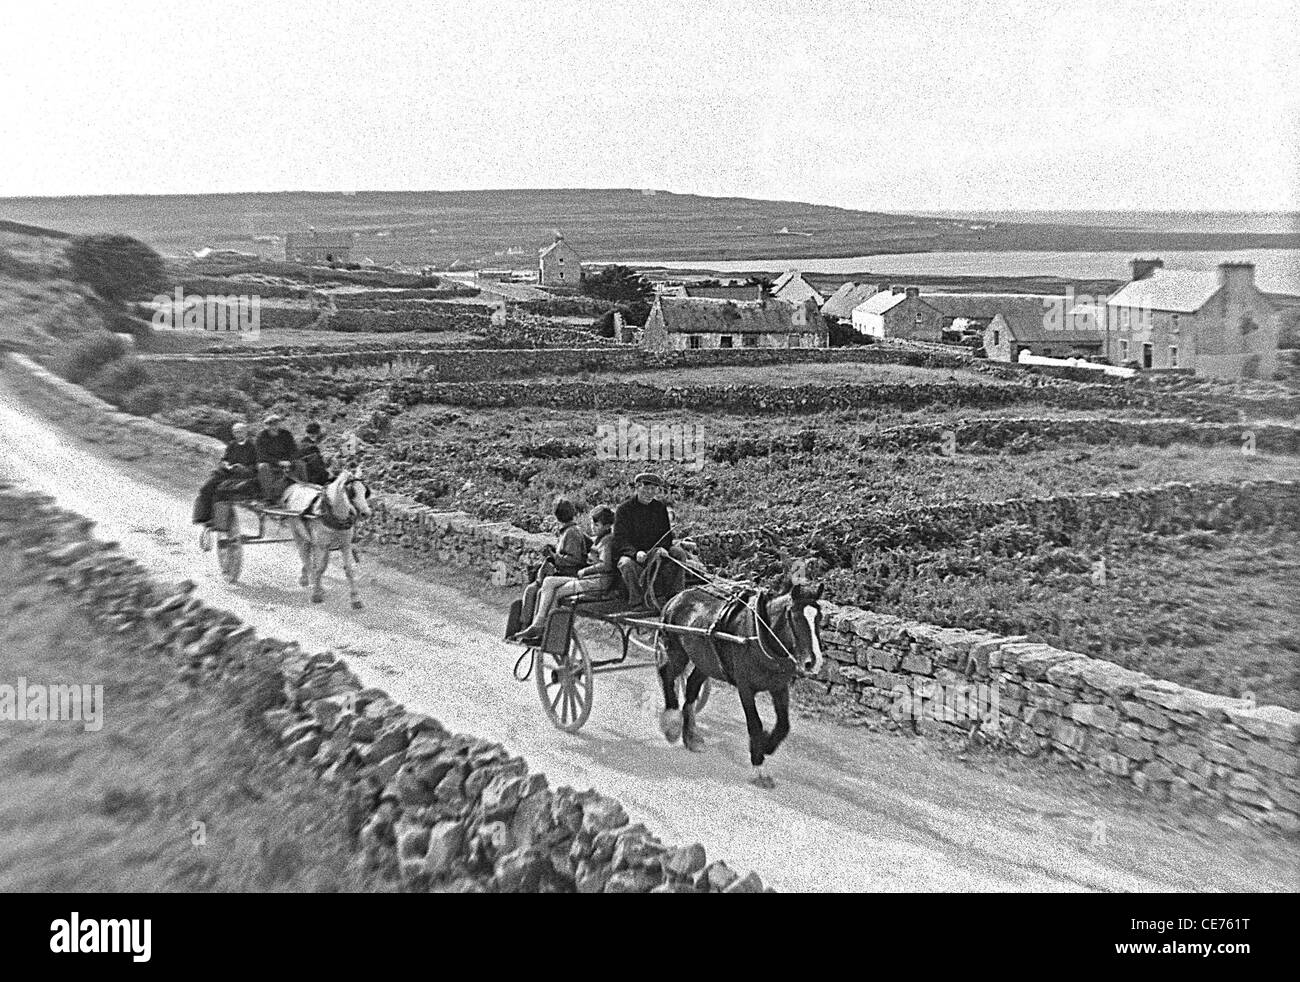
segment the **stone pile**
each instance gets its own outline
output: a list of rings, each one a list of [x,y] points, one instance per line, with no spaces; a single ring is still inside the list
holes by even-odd
[[[563,892],[644,893],[765,892],[757,873],[740,874],[719,861],[709,862],[701,844],[675,847],[662,842],[642,824],[632,822],[619,802],[592,791],[550,788],[544,775],[531,773],[526,762],[495,742],[448,732],[436,719],[407,710],[378,688],[366,688],[336,652],[305,653],[296,644],[258,637],[252,627],[198,599],[192,582],[161,590],[136,561],[89,536],[91,523],[55,507],[49,499],[0,485],[0,547],[18,552],[26,568],[73,595],[98,628],[139,641],[141,657],[167,658],[186,684],[224,689],[242,699],[243,719],[347,798],[356,847],[370,865],[399,878],[405,889],[466,892]]]

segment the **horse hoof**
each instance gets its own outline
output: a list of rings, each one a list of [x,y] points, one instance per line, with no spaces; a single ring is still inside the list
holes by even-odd
[[[662,733],[670,744],[675,743],[679,740],[682,734],[683,724],[681,710],[663,710],[660,715],[660,725]]]
[[[700,753],[706,749],[706,742],[702,737],[697,734],[688,734],[683,737],[683,742],[686,748],[691,752]]]
[[[306,588],[311,584],[307,576],[302,576],[299,581],[300,586]]]
[[[351,608],[358,610],[365,608],[363,602],[359,600],[353,600],[351,603]]]
[[[765,773],[757,770],[749,782],[759,788],[767,790],[775,788],[775,781]]]

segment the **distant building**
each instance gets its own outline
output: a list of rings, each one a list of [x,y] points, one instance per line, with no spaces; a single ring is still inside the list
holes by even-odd
[[[792,304],[780,301],[738,302],[691,298],[664,297],[659,298],[652,309],[643,331],[643,343],[646,348],[663,351],[672,350],[744,348],[823,348],[829,346],[828,330],[814,303]]]
[[[692,298],[726,300],[745,302],[763,300],[762,287],[757,284],[714,285],[710,286],[691,284],[687,283],[684,287],[685,296]]]
[[[575,288],[580,286],[582,276],[581,261],[576,252],[565,240],[562,234],[557,233],[552,244],[539,250],[539,264],[538,283],[542,286],[570,287]]]
[[[862,335],[880,339],[893,338],[932,342],[940,342],[942,335],[943,313],[920,297],[918,287],[910,287],[888,292],[880,291],[853,308],[850,319],[853,327]]]
[[[1271,378],[1278,368],[1279,315],[1271,299],[1255,285],[1255,269],[1252,263],[1224,262],[1213,272],[1165,270],[1160,260],[1133,260],[1133,280],[1106,300],[1108,357],[1116,364],[1134,363],[1145,369],[1193,369],[1197,374],[1218,377]]]
[[[879,286],[873,283],[857,283],[846,280],[823,304],[820,311],[827,320],[842,323],[851,323],[853,310],[879,291]]]
[[[1095,309],[1076,306],[1066,316],[1054,317],[1052,304],[1057,298],[1040,295],[979,295],[965,302],[970,305],[965,308],[982,319],[991,312],[983,330],[983,348],[989,360],[1016,362],[1023,350],[1040,357],[1097,359],[1105,355],[1105,333],[1097,324]],[[931,299],[949,310],[962,310],[963,298],[959,295],[950,295],[942,299]]]
[[[780,276],[773,284],[771,294],[774,299],[796,304],[801,304],[811,300],[820,308],[838,289],[839,283],[832,283],[792,270]]]
[[[313,231],[302,233],[285,233],[285,257],[287,261],[312,263],[331,262],[349,262],[352,246],[352,237],[350,233],[318,233]]]

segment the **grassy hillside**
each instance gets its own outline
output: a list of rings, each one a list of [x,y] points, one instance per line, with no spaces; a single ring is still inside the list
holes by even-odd
[[[449,192],[265,193],[250,194],[0,199],[0,219],[77,232],[124,230],[173,255],[208,246],[282,256],[282,233],[306,228],[357,233],[353,258],[443,264],[458,260],[471,265],[532,266],[538,246],[549,243],[553,229],[562,230],[586,260],[730,259],[860,255],[884,252],[1019,249],[1041,250],[1198,249],[1300,247],[1300,234],[1216,235],[1005,223],[875,213],[800,203],[619,190],[501,190]]]

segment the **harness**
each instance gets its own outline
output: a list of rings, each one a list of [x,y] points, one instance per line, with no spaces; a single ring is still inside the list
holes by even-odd
[[[758,652],[774,668],[787,659],[797,667],[798,661],[781,640],[774,626],[769,624],[765,616],[766,600],[764,592],[749,586],[724,598],[724,602],[709,627],[706,639],[728,683],[734,685],[734,674],[728,659],[724,658],[715,636],[722,629],[729,618],[737,614],[748,614],[753,634],[745,634],[746,640],[756,642]],[[775,655],[769,650],[765,633],[781,647],[783,655]],[[781,619],[788,624],[791,616],[788,608]]]

